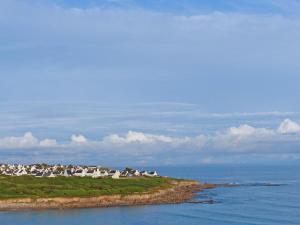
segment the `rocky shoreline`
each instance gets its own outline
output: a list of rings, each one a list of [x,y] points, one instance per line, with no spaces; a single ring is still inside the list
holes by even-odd
[[[39,198],[35,199],[29,198],[14,199],[0,200],[0,210],[31,210],[54,209],[83,208],[109,207],[126,206],[144,205],[165,204],[176,204],[186,202],[190,200],[194,197],[196,193],[201,191],[205,189],[214,188],[218,185],[210,184],[200,184],[195,181],[177,181],[172,184],[172,187],[164,189],[152,190],[152,191],[139,194],[123,195],[106,195],[94,197],[67,197],[45,198]]]

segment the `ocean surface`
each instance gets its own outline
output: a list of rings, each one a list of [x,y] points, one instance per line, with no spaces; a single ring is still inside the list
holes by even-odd
[[[182,178],[187,178],[196,179],[203,182],[224,183],[234,183],[241,184],[241,186],[232,188],[220,188],[209,190],[199,193],[196,199],[212,199],[218,202],[215,204],[201,204],[187,203],[175,205],[164,205],[150,206],[84,209],[54,210],[9,212],[0,212],[0,225],[7,225],[94,225],[98,224],[109,225],[166,225],[170,224],[181,225],[252,225],[300,225],[300,166],[203,166],[199,167],[162,167],[157,170],[162,174]]]

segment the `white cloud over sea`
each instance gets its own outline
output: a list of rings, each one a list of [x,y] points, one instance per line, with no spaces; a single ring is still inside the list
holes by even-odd
[[[130,148],[133,146],[142,146],[151,151],[156,151],[156,147],[162,151],[166,148],[170,149],[174,148],[176,149],[181,148],[205,151],[211,150],[238,152],[244,151],[248,152],[255,151],[259,148],[261,152],[268,151],[272,151],[273,147],[279,144],[289,144],[286,142],[292,140],[300,143],[300,125],[296,122],[289,119],[286,119],[280,123],[277,129],[259,128],[244,124],[234,127],[230,127],[222,131],[217,131],[211,135],[200,134],[196,136],[173,136],[145,133],[143,132],[129,131],[123,134],[113,134],[105,136],[102,139],[96,140],[89,139],[81,134],[73,134],[68,141],[61,143],[54,139],[48,138],[40,140],[30,132],[26,132],[23,136],[13,136],[0,138],[0,149],[27,149],[36,148],[40,149],[59,148],[64,149],[80,147],[91,148],[99,148],[99,152],[103,147],[112,149],[117,148],[124,148],[124,151],[131,155]],[[267,143],[269,148],[267,149],[261,148]]]
[[[30,132],[26,132],[23,136],[15,137],[16,136],[5,137],[0,139],[0,148],[9,149],[11,148],[16,149],[16,148],[23,149],[29,148],[44,147],[52,147],[57,146],[57,144],[56,140],[52,139],[45,139],[40,141]]]
[[[76,131],[71,135],[64,138],[56,139],[50,135],[41,137],[34,135],[38,132],[26,132],[22,135],[0,136],[0,155],[3,162],[10,162],[14,161],[28,163],[41,161],[45,162],[62,163],[86,162],[91,163],[104,163],[107,165],[129,165],[133,164],[144,165],[199,164],[220,163],[229,162],[233,163],[250,162],[265,162],[300,160],[300,133],[298,120],[283,119],[275,126],[264,127],[251,124],[243,123],[227,127],[223,127],[213,132],[203,132],[196,134],[190,135],[173,132],[169,133],[156,131],[154,132],[138,130],[132,130],[107,134],[97,136],[97,134],[92,135]]]

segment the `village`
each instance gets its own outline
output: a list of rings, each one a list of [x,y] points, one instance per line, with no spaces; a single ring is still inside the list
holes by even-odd
[[[36,164],[27,165],[17,164],[0,164],[0,174],[4,175],[13,176],[23,176],[27,175],[37,177],[56,177],[60,176],[67,177],[82,177],[101,178],[110,177],[114,179],[134,177],[142,177],[140,176],[149,177],[158,177],[157,171],[139,171],[135,169],[130,168],[126,168],[123,170],[117,170],[99,166],[93,166],[71,165],[58,165]]]

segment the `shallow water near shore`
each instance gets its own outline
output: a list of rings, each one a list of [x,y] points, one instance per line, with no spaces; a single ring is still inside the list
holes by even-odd
[[[32,211],[15,211],[0,212],[0,225],[12,225],[16,224],[29,225],[68,225],[66,224],[79,225],[86,224],[90,225],[103,224],[107,225],[148,224],[166,225],[170,224],[187,225],[199,224],[204,225],[219,225],[223,224],[234,225],[300,225],[300,166],[202,166],[200,167],[162,167],[158,169],[161,174],[181,178],[186,178],[195,179],[203,182],[218,183],[227,183],[242,184],[237,187],[210,189],[198,194],[195,200],[213,200],[214,204],[202,204],[188,203],[173,205],[159,205],[149,206],[127,207],[83,209],[54,210]]]

